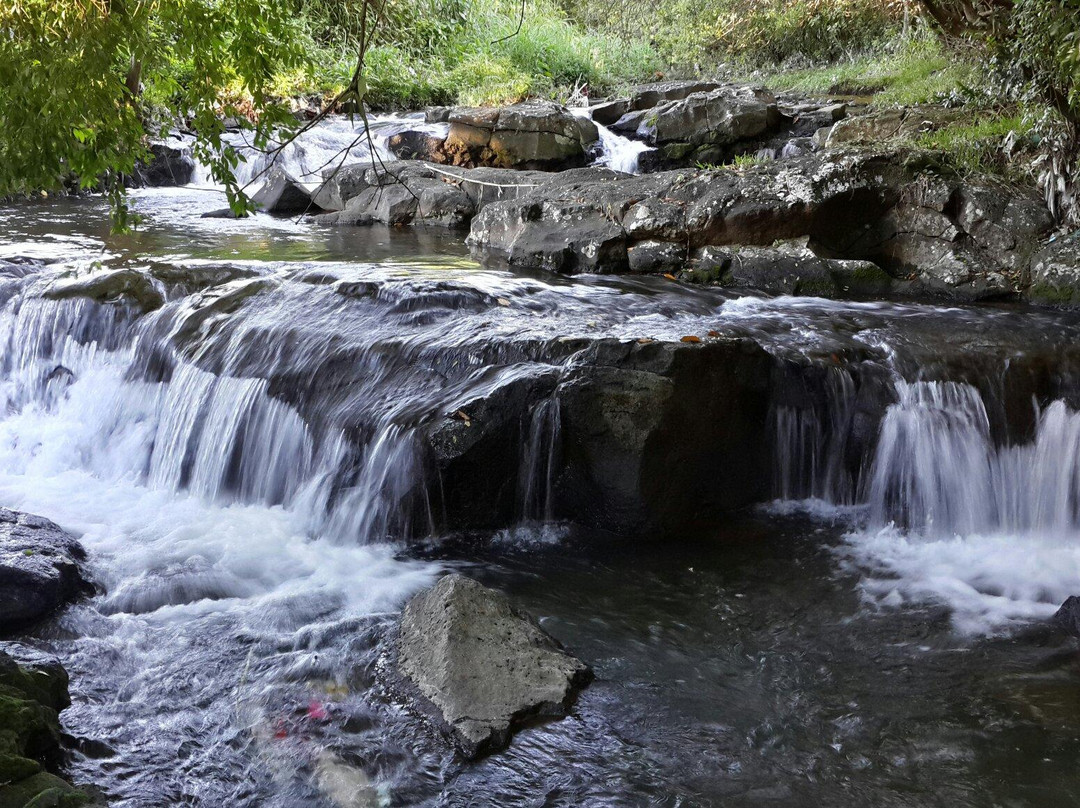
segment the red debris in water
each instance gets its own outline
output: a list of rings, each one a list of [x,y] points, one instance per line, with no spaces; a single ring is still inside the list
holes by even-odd
[[[326,720],[329,715],[323,704],[313,700],[309,704],[307,711],[308,717],[314,720]]]

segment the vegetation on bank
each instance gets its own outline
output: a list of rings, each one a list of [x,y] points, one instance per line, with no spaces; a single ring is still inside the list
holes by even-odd
[[[517,0],[422,0],[418,3],[389,0],[379,34],[366,49],[367,106],[376,109],[416,108],[434,104],[460,104],[481,105],[509,103],[529,97],[564,99],[583,88],[594,94],[610,93],[627,84],[649,80],[663,64],[658,52],[639,38],[623,38],[610,33],[592,33],[572,21],[551,0],[530,0],[523,16]],[[279,75],[274,89],[283,97],[314,93],[331,98],[347,86],[355,66],[363,0],[298,0],[298,9],[304,24],[310,58],[307,69]]]
[[[123,221],[121,177],[146,155],[145,126],[170,126],[179,120],[199,134],[200,157],[227,188],[233,205],[242,209],[247,200],[230,179],[237,157],[222,140],[223,118],[246,122],[256,143],[271,150],[274,136],[300,126],[291,112],[299,95],[332,108],[375,109],[458,103],[499,104],[534,96],[554,98],[615,93],[624,85],[664,76],[746,77],[782,90],[872,97],[875,104],[937,103],[966,106],[972,118],[919,144],[945,152],[963,171],[996,170],[1019,154],[1033,165],[1055,213],[1076,216],[1080,169],[1080,39],[1077,0],[622,0],[387,0],[148,0],[139,4],[101,0],[13,0],[0,8],[0,196],[78,183],[111,191]]]

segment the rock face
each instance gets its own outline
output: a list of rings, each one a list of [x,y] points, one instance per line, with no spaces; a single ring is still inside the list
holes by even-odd
[[[465,756],[472,759],[507,747],[513,730],[532,717],[564,717],[577,693],[593,676],[588,666],[571,656],[531,618],[515,609],[503,594],[454,573],[409,601],[401,618],[398,667],[400,671],[441,714]]]
[[[731,157],[731,146],[758,138],[788,122],[777,106],[776,99],[768,90],[745,86],[730,86],[690,94],[680,100],[664,101],[652,108],[629,112],[612,125],[613,130],[633,133],[635,137],[657,148],[662,162],[723,162]]]
[[[23,806],[69,808],[85,805],[90,801],[87,795],[45,769],[59,762],[61,751],[61,731],[58,714],[70,704],[67,674],[58,662],[19,645],[5,644],[0,647],[0,806],[18,808]]]
[[[895,278],[915,281],[895,287],[899,292],[976,299],[1017,294],[1023,284],[1023,267],[1051,222],[1043,204],[1034,196],[942,177],[919,168],[916,153],[857,151],[820,153],[756,166],[746,170],[674,171],[592,185],[549,185],[485,207],[474,219],[468,241],[480,259],[570,274],[581,272],[670,272],[681,265],[713,272],[739,286],[749,285],[746,276],[716,268],[716,247],[770,247],[777,241],[804,238],[812,254],[822,259],[873,261]],[[790,256],[748,253],[753,265],[790,263]],[[781,287],[821,294],[827,287],[804,281],[800,284],[781,283]],[[829,265],[817,263],[798,276],[833,274]],[[858,266],[840,267],[840,274],[860,274]]]
[[[710,338],[702,333],[700,344],[608,339],[596,341],[574,340],[558,343],[557,348],[576,355],[575,369],[567,374],[520,377],[459,406],[470,422],[448,416],[436,424],[428,436],[449,530],[501,526],[515,517],[521,436],[528,433],[527,417],[532,403],[549,399],[558,410],[562,428],[552,452],[550,516],[626,535],[649,531],[672,535],[695,520],[714,518],[767,497],[771,470],[760,446],[766,441],[770,383],[777,362],[759,346],[743,340]]]
[[[488,168],[471,169],[445,168],[422,162],[403,161],[388,164],[384,170],[354,165],[329,174],[315,200],[321,207],[337,211],[315,218],[321,224],[363,225],[375,222],[394,225],[412,224],[445,227],[467,227],[477,212],[490,203],[507,199],[550,185],[570,185],[609,181],[627,176],[602,168],[582,168],[555,173]]]
[[[543,101],[530,101],[500,108],[460,108],[439,111],[436,118],[450,123],[449,133],[444,140],[421,133],[400,133],[389,144],[399,156],[464,167],[495,167],[552,171],[582,166],[588,162],[587,153],[600,137],[594,122],[560,105]]]
[[[1080,305],[1080,239],[1075,234],[1070,238],[1060,239],[1039,252],[1033,259],[1028,294],[1033,301],[1050,304],[1065,305]]]
[[[0,630],[7,631],[27,625],[48,615],[64,604],[82,595],[92,592],[92,588],[82,575],[80,564],[85,558],[85,552],[75,539],[45,518],[0,508]]]

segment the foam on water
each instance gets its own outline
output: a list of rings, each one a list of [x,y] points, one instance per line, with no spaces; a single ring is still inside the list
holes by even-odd
[[[865,592],[875,602],[893,606],[909,600],[934,601],[950,606],[956,627],[963,632],[990,633],[1020,621],[1050,616],[1066,597],[1080,592],[1080,414],[1057,400],[1039,414],[1032,441],[1011,445],[995,444],[982,396],[972,386],[952,382],[897,382],[898,401],[889,408],[882,422],[875,455],[864,475],[864,500],[869,511],[866,528],[848,533],[844,555],[866,571]]]

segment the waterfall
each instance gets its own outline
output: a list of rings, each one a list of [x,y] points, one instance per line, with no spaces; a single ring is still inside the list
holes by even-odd
[[[1080,414],[1057,400],[1039,414],[1034,440],[1027,444],[996,446],[990,433],[990,424],[981,395],[970,385],[951,382],[898,383],[899,402],[889,407],[881,426],[879,443],[867,480],[867,499],[874,525],[894,523],[917,533],[931,535],[1010,534],[1070,534],[1080,532]]]
[[[831,367],[826,370],[825,395],[823,400],[800,406],[782,402],[773,405],[771,416],[774,445],[774,496],[782,500],[818,499],[842,505],[852,504],[854,493],[854,479],[843,463],[854,409],[856,390],[851,374],[840,367]]]
[[[242,132],[227,134],[224,138],[244,159],[234,170],[238,184],[257,186],[271,165],[279,166],[302,183],[314,185],[322,181],[322,170],[375,161],[389,162],[397,159],[387,144],[391,136],[405,130],[423,131],[444,137],[448,130],[447,124],[426,124],[420,115],[401,116],[369,116],[368,123],[371,139],[369,144],[362,119],[357,117],[333,116],[305,131],[276,154],[270,154],[252,145],[250,133]],[[213,184],[208,167],[198,163],[193,184]]]
[[[552,396],[534,405],[527,420],[519,477],[518,492],[521,519],[528,522],[549,522],[553,520],[552,496],[553,480],[558,466],[561,431],[561,410],[557,396]]]
[[[605,126],[596,123],[600,138],[600,154],[593,165],[603,166],[613,170],[631,174],[639,174],[639,161],[642,154],[655,149],[642,142],[630,139],[614,132]]]

